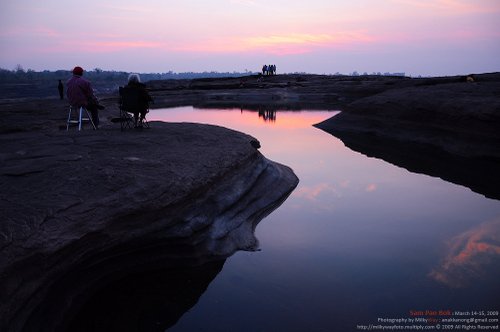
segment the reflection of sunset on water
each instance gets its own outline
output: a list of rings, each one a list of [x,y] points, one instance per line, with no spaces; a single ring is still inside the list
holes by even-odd
[[[180,107],[169,109],[155,109],[151,111],[150,119],[171,122],[193,122],[219,125],[244,132],[258,139],[263,147],[259,150],[269,157],[278,149],[283,152],[289,149],[292,151],[298,149],[307,154],[311,146],[318,149],[323,148],[331,150],[332,148],[340,148],[344,145],[340,141],[330,140],[325,141],[323,137],[324,133],[311,127],[315,124],[321,122],[335,115],[339,111],[300,111],[276,110],[275,120],[266,122],[261,117],[258,110],[232,109],[215,110],[211,109],[198,109],[190,107]],[[320,136],[310,135],[304,135],[304,131],[309,131],[313,128]],[[328,143],[328,147],[322,147]],[[286,159],[281,161],[286,163]],[[272,142],[272,144],[265,143]]]
[[[452,239],[448,244],[448,254],[443,261],[442,264],[431,272],[430,276],[436,280],[452,287],[462,287],[466,286],[472,282],[477,281],[485,277],[485,270],[491,265],[500,263],[500,219],[492,222],[485,223],[473,229],[463,233]]]
[[[150,117],[155,120],[173,122],[197,122],[206,123],[223,122],[229,124],[234,124],[234,127],[238,126],[255,126],[260,127],[262,123],[262,116],[259,112],[266,112],[272,109],[263,107],[258,110],[236,109],[226,109],[220,110],[204,109],[200,109],[189,107],[179,107],[172,109],[153,109]],[[339,112],[337,111],[296,111],[273,109],[276,119],[271,124],[287,129],[306,128],[323,121]],[[286,116],[279,117],[282,114],[286,114]]]
[[[341,317],[345,317],[345,326],[338,331],[352,331],[353,321],[351,314],[361,309],[368,320],[379,314],[395,314],[407,309],[466,306],[475,308],[493,303],[497,282],[488,279],[498,275],[498,253],[493,241],[488,241],[488,231],[498,235],[498,222],[466,233],[450,244],[449,254],[443,258],[443,242],[475,227],[486,220],[497,220],[500,215],[500,202],[487,199],[465,188],[428,175],[416,174],[405,169],[349,149],[341,140],[313,126],[335,115],[336,111],[292,111],[263,106],[259,109],[275,111],[276,121],[264,121],[257,105],[254,110],[242,109],[195,109],[191,107],[151,110],[150,119],[172,122],[199,122],[227,127],[255,137],[261,144],[260,151],[265,157],[291,167],[301,181],[281,207],[264,219],[256,230],[262,252],[256,253],[239,253],[227,260],[222,271],[197,304],[171,331],[203,330],[213,317],[229,310],[236,315],[224,315],[223,323],[226,330],[250,331],[257,325],[267,330],[306,331],[332,326]],[[449,284],[456,282],[456,275],[469,276],[458,280],[474,280],[480,274],[483,282],[452,289],[435,280],[440,277]],[[310,329],[309,321],[282,319],[283,311],[310,317],[320,328]],[[242,324],[249,306],[261,320]],[[434,268],[434,279],[427,276]],[[332,318],[332,310],[339,314]],[[442,266],[436,267],[442,257]]]

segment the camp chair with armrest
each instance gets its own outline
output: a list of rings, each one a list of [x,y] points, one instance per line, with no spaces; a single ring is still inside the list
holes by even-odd
[[[140,90],[133,88],[125,86],[119,88],[120,100],[119,104],[120,112],[120,116],[121,130],[134,127],[134,119],[132,115],[136,111],[140,113],[140,109],[141,110],[147,109],[146,113],[150,112],[149,111],[149,104],[146,100],[145,102]],[[144,127],[149,128],[149,124],[146,118],[139,118],[139,125]]]

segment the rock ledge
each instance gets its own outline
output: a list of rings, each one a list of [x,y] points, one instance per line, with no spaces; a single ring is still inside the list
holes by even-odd
[[[25,131],[3,132],[0,136],[2,148],[0,169],[1,187],[0,199],[3,217],[0,227],[0,295],[3,300],[0,306],[0,330],[20,331],[49,309],[39,309],[42,303],[56,306],[61,304],[47,299],[70,271],[89,271],[103,262],[115,262],[105,265],[119,271],[127,265],[139,265],[156,252],[161,256],[163,265],[199,265],[217,258],[229,256],[237,250],[254,250],[259,246],[253,232],[257,223],[284,200],[299,182],[291,169],[266,159],[255,147],[259,143],[250,136],[221,127],[189,123],[169,123],[153,122],[151,130],[132,130],[120,132],[119,127],[95,131],[78,131],[39,130],[28,126]],[[76,287],[66,295],[63,301],[75,301],[86,291],[86,287]],[[105,269],[94,274],[94,280],[103,279],[110,272]],[[147,256],[134,257],[147,248]],[[48,326],[53,329],[60,323],[56,320]]]

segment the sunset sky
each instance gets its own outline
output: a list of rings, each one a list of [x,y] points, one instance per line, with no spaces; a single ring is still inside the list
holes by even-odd
[[[143,72],[224,71],[258,71],[265,63],[277,65],[278,72],[342,73],[359,72],[404,72],[408,75],[448,75],[500,71],[500,0],[208,0],[111,0],[64,1],[48,0],[0,0],[0,67],[13,70],[18,63],[25,69],[43,70],[70,69],[76,65],[89,69],[117,70]]]

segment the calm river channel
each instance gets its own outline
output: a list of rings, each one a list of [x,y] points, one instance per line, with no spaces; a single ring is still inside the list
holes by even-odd
[[[346,148],[341,140],[312,126],[336,114],[332,111],[290,111],[262,112],[236,109],[221,110],[181,107],[151,111],[148,119],[172,122],[195,122],[219,125],[252,135],[261,142],[261,152],[268,158],[291,167],[300,179],[299,185],[280,207],[259,223],[256,230],[261,250],[254,252],[238,252],[226,260],[222,268],[193,306],[167,331],[360,331],[363,325],[413,325],[391,320],[420,318],[431,319],[424,325],[437,325],[432,319],[449,318],[448,311],[475,312],[494,315],[500,308],[500,236],[500,201],[486,198],[464,187],[422,174],[416,174],[376,158],[370,158]]]

